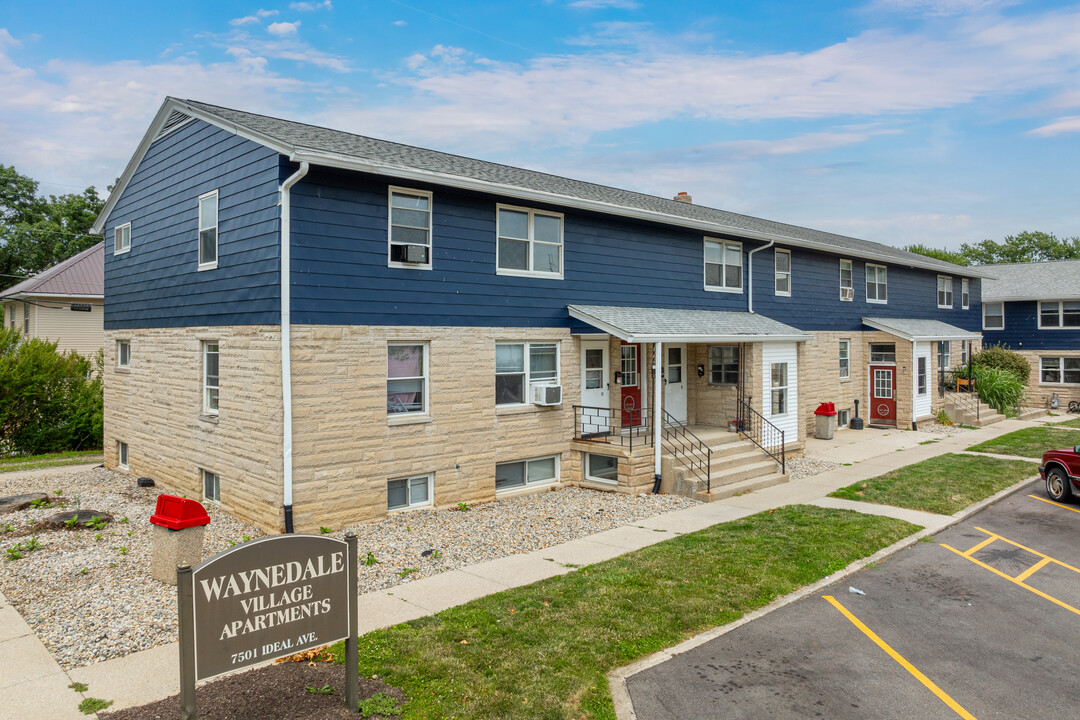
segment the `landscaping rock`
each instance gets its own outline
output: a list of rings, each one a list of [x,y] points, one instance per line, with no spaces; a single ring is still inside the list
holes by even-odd
[[[24,494],[0,497],[0,515],[27,509],[34,502],[41,499],[48,499],[48,495],[44,493],[28,493]]]
[[[96,510],[80,510],[59,513],[45,519],[43,522],[46,526],[53,527],[67,527],[67,523],[73,518],[78,518],[76,524],[81,527],[86,527],[95,517],[102,521],[110,524],[113,520],[113,516],[109,513]]]

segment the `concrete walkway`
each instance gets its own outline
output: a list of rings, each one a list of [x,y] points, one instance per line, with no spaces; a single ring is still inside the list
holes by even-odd
[[[954,521],[954,517],[826,497],[832,491],[918,461],[951,452],[961,452],[971,445],[1047,420],[1033,421],[1008,420],[926,444],[928,434],[897,430],[844,431],[831,441],[808,439],[806,445],[806,456],[848,464],[829,472],[709,504],[698,505],[533,552],[510,556],[363,595],[359,599],[360,629],[362,633],[429,615],[483,596],[569,572],[673,537],[784,505],[802,503],[853,510],[903,519],[935,531]],[[19,615],[0,595],[0,693],[6,700],[0,704],[0,719],[33,717],[86,718],[75,709],[84,696],[66,687],[74,680],[90,686],[85,695],[115,701],[112,710],[153,702],[178,692],[178,644],[172,643],[64,673]]]

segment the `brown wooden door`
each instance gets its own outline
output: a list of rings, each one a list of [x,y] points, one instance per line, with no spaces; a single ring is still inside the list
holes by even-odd
[[[641,371],[641,345],[623,343],[621,347],[620,370],[622,374],[621,396],[622,418],[622,427],[630,427],[642,424],[643,418],[641,386],[642,382]]]
[[[870,393],[870,409],[868,414],[871,423],[878,424],[897,425],[896,390],[896,367],[891,365],[882,366],[873,365],[869,367]]]

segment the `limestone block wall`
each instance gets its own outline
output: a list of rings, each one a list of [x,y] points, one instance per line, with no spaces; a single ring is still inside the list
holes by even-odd
[[[694,344],[687,347],[688,409],[688,422],[692,424],[720,427],[726,427],[729,421],[737,417],[737,403],[738,390],[736,385],[720,385],[710,383],[709,344]],[[746,395],[749,400],[760,399],[762,391],[762,360],[760,343],[743,344],[742,366],[740,370]],[[697,373],[698,365],[704,365],[705,373],[701,378]]]
[[[221,504],[227,512],[275,531],[282,522],[281,448],[282,436],[280,374],[280,338],[278,326],[238,326],[123,330],[105,332],[105,370],[104,437],[105,467],[118,470],[118,441],[128,444],[128,472],[134,477],[151,476],[162,490],[201,499],[203,495],[201,469],[221,475]],[[215,417],[203,415],[203,341],[219,342],[220,376],[219,414]],[[129,340],[131,351],[129,368],[117,368],[116,340]]]
[[[1044,350],[1040,351],[1017,351],[1031,364],[1031,373],[1029,377],[1028,389],[1025,395],[1025,403],[1031,407],[1045,407],[1045,397],[1055,393],[1059,396],[1059,407],[1062,411],[1067,408],[1070,401],[1080,401],[1080,385],[1074,385],[1042,383],[1041,378],[1040,366],[1042,357],[1054,357],[1076,358],[1080,357],[1080,350],[1067,350],[1057,351]]]
[[[294,481],[294,520],[298,531],[340,526],[386,515],[387,480],[431,473],[436,507],[494,499],[496,463],[559,455],[563,482],[581,478],[579,454],[569,452],[574,429],[573,405],[580,396],[580,343],[564,329],[345,326],[293,326]],[[554,407],[495,408],[495,344],[502,341],[558,342],[564,404]],[[428,342],[429,413],[417,417],[388,415],[386,398],[387,342]]]

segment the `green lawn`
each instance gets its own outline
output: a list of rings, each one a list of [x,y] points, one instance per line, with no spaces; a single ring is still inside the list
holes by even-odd
[[[1048,426],[1055,427],[1063,427],[1080,428],[1080,418],[1076,418],[1065,422],[1051,424]]]
[[[682,536],[565,575],[489,596],[431,616],[360,637],[360,672],[402,688],[409,698],[403,718],[615,718],[605,673],[711,628],[730,622],[788,592],[815,581],[918,530],[917,526],[891,519],[809,506],[789,506]],[[334,648],[340,659],[341,644]]]
[[[1017,460],[1006,460],[968,455],[945,454],[839,489],[829,496],[894,506],[948,515],[952,514],[1017,482],[1036,473],[1035,464]]]
[[[1049,449],[1072,447],[1080,442],[1080,430],[1062,429],[1052,426],[1041,426],[1028,428],[1013,432],[968,448],[969,451],[1003,454],[1034,458],[1041,458],[1043,452]]]
[[[51,467],[61,467],[71,465],[94,463],[102,463],[103,455],[101,451],[80,452],[76,451],[7,458],[0,458],[0,473]]]

